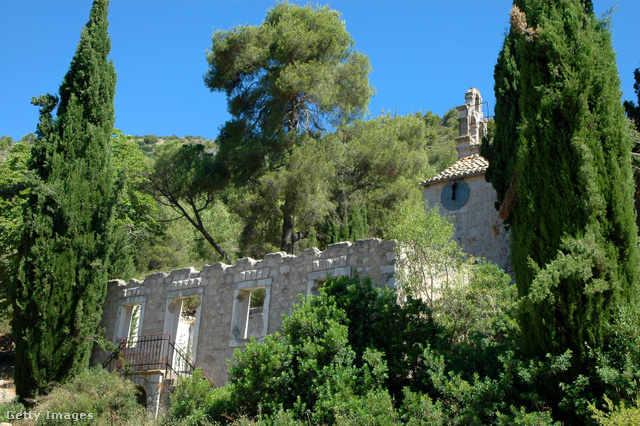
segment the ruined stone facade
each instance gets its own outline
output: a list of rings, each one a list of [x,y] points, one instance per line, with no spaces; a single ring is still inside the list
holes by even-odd
[[[243,347],[251,335],[260,342],[265,336],[281,329],[284,314],[290,313],[293,305],[300,302],[299,295],[314,294],[328,277],[353,276],[357,273],[361,277],[369,276],[379,286],[394,286],[395,259],[394,242],[371,239],[350,243],[346,242],[331,245],[323,252],[315,248],[306,249],[299,257],[280,252],[266,255],[263,260],[240,259],[234,267],[220,263],[205,266],[200,272],[191,267],[149,275],[142,281],[132,280],[128,283],[117,279],[109,282],[101,326],[106,330],[106,338],[115,344],[134,333],[142,336],[168,334],[180,341],[179,331],[183,299],[197,295],[201,302],[196,309],[195,318],[189,321],[190,336],[184,349],[218,386],[227,382],[227,359],[231,358],[234,349]],[[158,406],[163,380],[161,373],[133,374],[130,379],[147,391],[149,409]],[[103,363],[110,352],[96,350],[93,355],[92,364]],[[255,303],[252,293],[261,294],[260,300]]]
[[[456,139],[459,159],[454,165],[421,184],[424,188],[423,199],[426,205],[438,208],[442,214],[452,218],[454,226],[454,238],[462,247],[465,252],[477,257],[484,258],[498,265],[509,273],[512,272],[509,256],[509,234],[495,207],[497,199],[496,192],[490,183],[486,181],[484,176],[489,163],[479,153],[480,144],[486,135],[487,121],[482,111],[482,99],[478,90],[472,87],[465,95],[465,104],[456,108],[459,112],[459,135]]]
[[[200,272],[191,267],[149,275],[143,281],[131,280],[128,284],[120,280],[110,281],[101,325],[106,331],[106,339],[116,344],[122,339],[138,336],[171,335],[177,343],[218,386],[227,382],[227,363],[236,348],[242,348],[251,336],[258,340],[281,329],[283,318],[299,300],[299,295],[315,294],[327,277],[351,276],[370,277],[375,284],[393,288],[396,262],[394,241],[371,239],[330,245],[323,253],[316,248],[306,249],[299,257],[280,252],[266,255],[263,260],[240,259],[234,267],[220,263],[205,266]],[[483,176],[489,163],[478,154],[481,140],[486,134],[487,120],[483,117],[480,93],[473,88],[465,94],[465,105],[460,107],[460,135],[457,139],[459,156],[458,162],[433,178],[423,183],[425,204],[440,208],[441,213],[452,217],[455,228],[454,238],[471,255],[488,259],[510,272],[508,234],[495,209],[496,193]],[[128,377],[146,392],[148,408],[156,411],[167,397],[170,380],[157,370],[129,372]],[[194,315],[184,318],[183,301],[195,298],[199,299]],[[111,353],[95,350],[92,360],[93,364],[103,363]]]

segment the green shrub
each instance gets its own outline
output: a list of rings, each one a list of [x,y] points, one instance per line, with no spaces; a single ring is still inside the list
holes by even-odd
[[[332,297],[338,308],[344,311],[347,316],[349,344],[356,354],[356,366],[363,366],[362,358],[368,347],[382,353],[382,357],[388,368],[384,385],[397,402],[403,398],[403,387],[410,386],[415,392],[414,386],[421,381],[423,372],[421,359],[423,350],[422,344],[439,339],[442,330],[435,324],[429,307],[421,300],[409,297],[401,304],[397,303],[398,294],[389,288],[381,289],[374,286],[369,277],[361,280],[357,275],[353,278],[347,277],[327,280],[323,286],[321,298]]]
[[[362,396],[353,396],[340,404],[336,404],[335,411],[336,424],[353,426],[368,425],[378,425],[380,426],[400,424],[398,414],[394,408],[392,399],[387,391],[382,389],[375,389]]]
[[[140,425],[147,421],[147,412],[138,402],[138,395],[134,384],[118,375],[107,371],[99,366],[82,371],[67,383],[56,387],[47,395],[36,400],[36,406],[32,411],[41,414],[38,424],[53,425],[66,425],[74,421],[74,414],[79,418],[85,413],[83,424],[94,424],[98,425],[109,424]],[[53,413],[61,413],[61,419],[54,419]]]
[[[369,279],[343,277],[327,281],[317,297],[308,297],[285,318],[281,333],[269,334],[262,343],[251,342],[241,351],[235,351],[227,387],[215,389],[197,373],[193,379],[181,381],[172,397],[171,424],[188,425],[232,422],[237,425],[344,424],[388,425],[402,423],[413,424],[498,424],[537,425],[553,424],[545,384],[568,369],[572,360],[570,352],[541,361],[533,361],[519,356],[517,344],[518,328],[513,316],[516,302],[509,278],[497,268],[481,262],[470,272],[467,287],[457,289],[446,309],[443,304],[437,304],[435,314],[421,301],[408,298],[400,305],[393,290],[375,288]],[[580,393],[581,383],[570,383],[563,391],[573,399]]]
[[[8,422],[12,421],[16,418],[16,414],[23,413],[25,409],[24,405],[18,402],[16,398],[12,401],[8,402],[0,402],[0,423]]]
[[[154,135],[145,135],[143,139],[144,144],[147,145],[152,145],[157,143],[158,141],[158,137]]]
[[[254,418],[244,415],[234,420],[231,424],[233,426],[252,426],[256,425],[265,426],[288,426],[309,425],[312,423],[297,420],[291,411],[284,411],[282,409],[270,416],[264,416],[260,414]]]
[[[407,388],[405,388],[404,402],[400,410],[403,422],[408,425],[442,425],[447,424],[447,418],[444,411],[442,401],[433,401],[429,395],[412,392]]]
[[[596,370],[598,378],[604,382],[607,387],[606,393],[616,405],[626,401],[627,404],[636,400],[640,394],[640,312],[637,307],[624,306],[618,308],[614,316],[611,324],[607,325],[607,330],[611,337],[608,347],[596,352],[597,364]]]
[[[232,418],[239,422],[247,420],[259,420],[276,424],[289,423],[293,420],[321,424],[334,424],[339,416],[346,421],[356,422],[363,418],[394,419],[392,399],[382,385],[387,376],[387,367],[381,352],[369,348],[363,351],[360,362],[356,363],[355,354],[349,344],[345,312],[337,307],[334,298],[324,295],[304,298],[301,306],[296,306],[290,315],[285,315],[282,332],[267,336],[262,344],[252,341],[246,345],[243,351],[234,351],[234,363],[230,368],[226,394],[218,394],[219,406],[213,406],[210,395],[200,399],[205,401],[200,405],[212,420],[225,422]],[[192,392],[192,399],[198,400],[198,392]],[[375,399],[376,403],[369,402],[367,395]]]
[[[179,379],[175,390],[171,395],[171,405],[168,414],[168,420],[170,424],[189,425],[199,425],[211,423],[211,418],[219,418],[229,408],[229,393],[228,388],[224,387],[220,388],[214,388],[210,381],[205,378],[200,368],[198,367],[191,378],[185,378]]]
[[[618,406],[614,406],[613,402],[605,396],[605,399],[607,407],[607,412],[599,410],[592,405],[590,408],[593,413],[593,417],[600,425],[609,426],[632,426],[640,424],[640,401],[636,401],[635,406],[627,407],[623,401]]]
[[[551,412],[547,411],[537,411],[529,412],[523,407],[518,408],[511,406],[509,415],[503,415],[502,413],[498,413],[497,417],[498,419],[496,423],[499,425],[510,426],[530,426],[561,425],[561,422],[554,422],[551,415]]]

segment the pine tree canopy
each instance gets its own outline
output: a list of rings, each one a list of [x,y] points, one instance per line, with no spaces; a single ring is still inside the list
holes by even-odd
[[[550,1],[532,0],[515,0],[511,15],[511,26],[495,68],[496,118],[496,134],[486,154],[490,161],[487,176],[497,191],[499,203],[511,203],[512,207],[507,213],[511,231],[512,262],[522,305],[521,319],[525,349],[534,356],[559,355],[570,349],[573,354],[574,373],[587,367],[589,350],[603,348],[607,341],[606,326],[616,305],[628,304],[637,292],[638,272],[637,232],[633,200],[634,188],[630,157],[631,143],[621,102],[620,83],[607,20],[596,19],[591,1],[569,0]]]
[[[95,0],[71,65],[59,89],[59,99],[51,95],[41,96],[32,102],[41,107],[38,133],[29,165],[37,180],[25,209],[22,242],[19,248],[20,264],[19,275],[14,284],[14,310],[13,329],[16,336],[16,389],[22,400],[43,391],[51,381],[62,381],[88,365],[97,326],[100,322],[107,281],[107,270],[112,249],[113,207],[118,197],[112,170],[110,142],[114,123],[114,100],[116,77],[113,64],[107,57],[110,51],[107,16],[108,0]],[[53,116],[57,105],[57,116]]]
[[[205,77],[205,84],[213,91],[223,91],[227,94],[229,111],[234,118],[243,121],[249,130],[266,135],[279,135],[282,131],[291,132],[325,130],[327,125],[338,125],[346,118],[360,115],[367,104],[372,93],[368,78],[370,67],[368,57],[353,49],[354,42],[347,31],[339,13],[326,7],[319,8],[280,3],[269,11],[262,26],[240,26],[228,31],[216,31],[213,37],[213,48],[208,54],[209,69]]]
[[[209,70],[205,76],[205,84],[210,90],[225,92],[232,119],[222,128],[218,140],[221,147],[217,157],[229,174],[223,178],[231,178],[243,185],[269,171],[287,169],[289,156],[295,146],[305,143],[307,137],[314,137],[340,124],[362,115],[373,92],[368,77],[371,68],[367,56],[353,49],[354,43],[337,11],[324,7],[294,5],[284,2],[270,9],[261,26],[239,26],[230,30],[214,32],[212,49],[208,53]],[[295,242],[306,237],[308,232],[296,232],[296,198],[289,189],[281,208],[282,220],[281,249],[292,254]]]

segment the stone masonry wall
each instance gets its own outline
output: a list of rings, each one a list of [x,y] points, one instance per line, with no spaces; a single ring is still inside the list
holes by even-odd
[[[240,259],[234,267],[220,263],[205,266],[201,271],[187,268],[149,275],[143,281],[131,280],[128,284],[121,280],[110,280],[101,325],[106,331],[106,339],[117,343],[123,337],[128,337],[132,306],[140,304],[141,310],[138,335],[171,334],[175,338],[183,298],[198,295],[202,301],[196,312],[194,344],[191,357],[218,386],[227,382],[227,359],[231,357],[234,349],[245,345],[244,335],[249,307],[250,291],[264,287],[266,294],[262,310],[262,335],[255,336],[258,341],[282,328],[282,315],[290,312],[294,304],[299,302],[298,294],[313,294],[328,276],[352,276],[357,273],[361,277],[370,276],[373,282],[380,286],[394,286],[395,257],[394,242],[370,239],[350,243],[346,242],[331,245],[323,252],[315,248],[306,249],[299,257],[280,252],[266,255],[263,260]],[[95,350],[92,359],[93,364],[101,363],[108,357],[108,352]]]
[[[509,257],[509,235],[494,206],[497,199],[495,192],[491,184],[485,181],[484,175],[478,175],[463,178],[459,180],[466,182],[470,190],[468,202],[459,210],[449,211],[442,206],[440,199],[442,190],[448,181],[441,182],[432,184],[424,188],[424,203],[428,206],[437,206],[442,214],[452,218],[454,225],[454,240],[461,244],[465,252],[477,257],[482,257],[498,265],[509,273],[512,273]]]

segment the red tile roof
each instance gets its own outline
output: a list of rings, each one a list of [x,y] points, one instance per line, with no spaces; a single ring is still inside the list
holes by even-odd
[[[487,160],[478,154],[476,154],[460,159],[453,165],[432,178],[421,183],[421,186],[428,186],[435,183],[472,176],[484,174],[487,169],[489,164]]]

